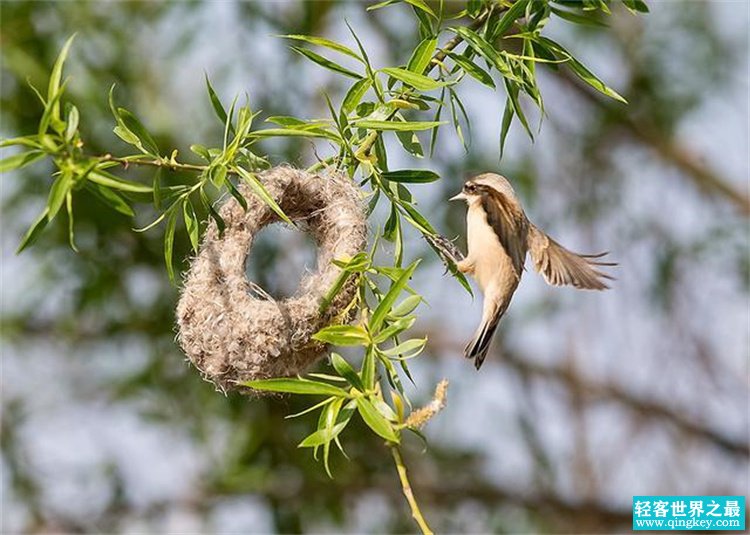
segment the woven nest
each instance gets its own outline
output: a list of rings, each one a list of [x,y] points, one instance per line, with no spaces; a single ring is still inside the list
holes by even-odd
[[[310,338],[315,332],[337,319],[354,297],[356,282],[351,278],[324,313],[319,312],[321,300],[334,283],[341,270],[331,260],[354,256],[366,246],[366,220],[359,192],[348,178],[338,174],[314,175],[287,167],[277,167],[261,174],[260,179],[288,217],[301,229],[309,233],[317,243],[317,271],[304,275],[295,294],[287,299],[275,300],[246,278],[245,266],[255,236],[266,226],[280,221],[277,215],[247,188],[240,188],[248,203],[247,211],[232,197],[221,208],[220,213],[227,226],[221,237],[215,222],[211,221],[198,254],[192,261],[177,308],[178,340],[185,353],[203,376],[224,391],[241,388],[237,383],[260,378],[292,376],[303,372],[327,352],[326,346]]]

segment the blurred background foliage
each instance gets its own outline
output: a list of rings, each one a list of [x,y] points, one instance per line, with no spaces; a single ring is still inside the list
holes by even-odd
[[[407,443],[412,479],[427,517],[437,532],[614,532],[628,529],[632,494],[745,494],[748,487],[748,213],[748,14],[741,2],[656,2],[648,15],[635,17],[619,7],[601,18],[610,28],[561,25],[550,30],[629,101],[629,107],[602,98],[560,72],[546,71],[541,81],[549,115],[534,145],[514,124],[501,166],[498,161],[498,141],[504,98],[475,83],[461,93],[474,126],[468,153],[454,136],[442,134],[428,167],[440,171],[443,180],[415,192],[430,219],[447,236],[463,234],[463,208],[444,202],[472,172],[499,169],[515,183],[534,222],[579,250],[609,248],[620,263],[616,288],[602,296],[550,289],[529,272],[481,374],[461,358],[461,349],[478,319],[479,309],[443,271],[422,240],[410,230],[407,261],[422,255],[434,265],[414,281],[432,307],[416,325],[431,338],[426,352],[413,367],[415,399],[428,399],[437,377],[451,379],[448,408],[426,430],[430,444]],[[408,532],[414,530],[382,442],[352,424],[346,449],[352,461],[333,458],[333,481],[297,442],[311,431],[312,422],[282,417],[303,408],[290,399],[254,400],[218,394],[187,365],[173,339],[176,291],[164,274],[161,231],[133,234],[130,221],[82,194],[76,206],[78,255],[68,248],[66,222],[56,221],[32,251],[12,255],[23,232],[45,204],[51,168],[38,164],[2,178],[2,532]],[[78,104],[89,150],[102,154],[122,146],[112,134],[105,90],[116,81],[119,100],[143,119],[161,146],[180,148],[221,136],[204,93],[203,70],[225,100],[247,90],[253,107],[274,115],[325,116],[324,90],[341,99],[340,81],[293,54],[276,34],[314,34],[347,41],[346,18],[367,44],[377,65],[399,65],[418,40],[411,10],[401,6],[369,14],[359,2],[18,2],[0,2],[1,89],[0,136],[9,137],[35,130],[41,110],[25,79],[43,87],[62,42],[73,32],[80,34],[67,64],[70,97]],[[275,294],[287,294],[315,254],[304,238],[288,230],[260,239],[248,269],[250,277]],[[265,145],[272,162],[310,165],[316,159],[309,142],[285,139]],[[187,259],[190,245],[179,231],[174,258]]]

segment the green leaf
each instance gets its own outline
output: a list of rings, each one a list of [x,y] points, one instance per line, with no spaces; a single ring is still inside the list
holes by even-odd
[[[257,138],[276,137],[296,137],[319,138],[325,138],[337,142],[342,141],[335,133],[321,129],[313,130],[289,128],[267,128],[269,129],[258,130],[253,132],[252,135]]]
[[[341,346],[363,346],[368,344],[370,339],[368,334],[362,327],[347,325],[332,325],[324,328],[317,332],[312,338],[321,342]]]
[[[427,68],[429,66],[437,45],[437,38],[428,38],[423,40],[422,40],[414,51],[407,65],[407,69],[412,72],[419,74],[423,74]]]
[[[446,85],[446,83],[444,82],[437,81],[427,76],[401,68],[383,68],[380,71],[420,91],[429,91],[437,89]]]
[[[140,143],[138,146],[147,153],[154,156],[159,156],[159,151],[158,146],[151,135],[137,118],[137,117],[125,108],[121,107],[117,109],[119,117],[126,129],[134,134],[138,139]]]
[[[164,239],[164,256],[169,279],[173,284],[175,281],[175,276],[173,260],[173,255],[174,241],[176,222],[176,210],[172,210],[168,215]]]
[[[471,76],[483,84],[493,89],[495,88],[495,84],[490,74],[486,71],[464,56],[447,51],[448,56],[466,72]]]
[[[307,58],[317,64],[325,68],[346,76],[358,79],[362,78],[362,75],[348,69],[314,52],[310,50],[298,47],[292,46],[291,49]]]
[[[75,105],[70,105],[70,109],[68,113],[67,119],[67,123],[65,132],[64,137],[67,142],[71,142],[78,128],[80,118],[78,109]]]
[[[581,15],[581,14],[571,11],[551,7],[552,13],[563,19],[576,24],[594,27],[607,27],[608,25],[600,19],[596,18],[596,14],[592,14],[592,16]]]
[[[319,446],[330,442],[343,431],[351,419],[347,419],[332,426],[330,429],[326,428],[318,430],[307,437],[297,446],[300,448],[306,448]]]
[[[51,187],[47,202],[48,214],[48,220],[52,221],[64,203],[67,193],[73,188],[74,178],[73,172],[69,169],[65,169],[55,181]]]
[[[338,387],[322,382],[299,378],[275,378],[273,379],[268,379],[248,381],[239,384],[255,389],[264,391],[294,394],[334,396],[341,397],[350,397],[346,391]]]
[[[68,218],[68,229],[69,243],[73,251],[78,252],[78,249],[75,243],[74,236],[74,218],[72,200],[72,194],[69,190],[66,195],[66,210]]]
[[[103,186],[132,193],[143,193],[152,194],[152,187],[121,179],[105,171],[94,169],[87,176],[88,180],[99,184]]]
[[[68,81],[67,78],[56,94],[49,100],[47,102],[39,124],[38,133],[41,136],[46,133],[51,123],[56,130],[61,130],[62,121],[54,116],[56,108],[59,116],[59,103],[67,85]]]
[[[394,307],[390,313],[390,315],[398,317],[407,315],[411,313],[423,300],[422,296],[418,295],[411,295],[405,299],[395,307]]]
[[[343,269],[339,274],[331,287],[321,300],[318,311],[322,313],[326,311],[332,302],[344,286],[344,285],[351,275],[351,273]]]
[[[100,200],[118,212],[129,217],[133,217],[134,213],[129,204],[119,195],[110,189],[90,181],[85,182],[85,188]]]
[[[524,15],[529,0],[517,0],[504,14],[502,18],[498,22],[491,30],[490,36],[490,42],[494,42],[498,38],[502,36],[513,24],[518,18]]]
[[[226,223],[221,216],[216,210],[205,192],[205,190],[201,187],[200,192],[201,200],[208,211],[210,216],[216,224],[220,236],[222,236],[226,227]]]
[[[420,353],[425,346],[428,338],[415,339],[417,338],[406,341],[390,349],[385,350],[381,350],[383,354],[393,357],[399,356],[407,354],[411,357],[415,356]]]
[[[256,195],[265,203],[284,221],[293,225],[293,222],[287,217],[259,179],[252,173],[239,166],[236,166],[231,169],[239,174],[251,188]]]
[[[400,277],[394,282],[386,295],[382,299],[373,313],[369,323],[371,332],[375,333],[379,331],[386,316],[395,302],[397,298],[406,286],[414,271],[419,263],[419,259],[404,270]]]
[[[538,42],[568,59],[566,63],[580,79],[598,91],[610,97],[623,103],[627,104],[627,100],[620,95],[592,73],[589,69],[576,59],[561,45],[545,37],[537,36]]]
[[[342,103],[341,109],[344,114],[348,115],[355,109],[372,85],[372,81],[368,78],[363,78],[354,83],[347,92]]]
[[[358,374],[346,360],[340,355],[334,352],[330,357],[332,365],[339,375],[343,377],[354,387],[364,393],[365,388]]]
[[[396,131],[395,134],[398,140],[405,151],[418,158],[423,158],[424,154],[420,141],[416,134],[410,131]]]
[[[378,120],[360,120],[354,123],[356,127],[382,131],[416,131],[427,130],[447,123],[443,122],[428,121],[426,122],[401,122]]]
[[[208,150],[205,146],[198,144],[194,144],[190,146],[190,151],[208,161],[209,163],[212,159]]]
[[[519,91],[518,86],[506,79],[504,81],[506,87],[506,91],[508,95],[508,100],[510,101],[513,111],[523,126],[531,140],[534,141],[534,136],[519,100]]]
[[[512,72],[501,54],[496,50],[492,44],[467,27],[460,26],[448,29],[464,39],[470,47],[491,64],[506,78],[520,81]]]
[[[207,72],[205,75],[205,80],[210,100],[215,113],[218,118],[223,126],[227,124],[227,114],[221,102],[213,88],[210,82]],[[229,123],[229,127],[233,133],[234,131],[234,126]]]
[[[513,107],[510,98],[507,98],[505,108],[502,120],[500,138],[500,146],[499,148],[500,158],[501,160],[504,152],[504,148],[506,140],[512,122],[513,114],[514,116]]]
[[[363,397],[356,397],[356,402],[358,411],[367,425],[376,433],[383,438],[391,442],[399,443],[399,439],[392,425],[373,405],[369,400]]]
[[[24,236],[15,253],[19,254],[25,249],[37,241],[37,240],[48,223],[48,210],[46,207],[43,212],[35,221],[27,231]]]
[[[391,322],[389,326],[384,329],[374,338],[374,342],[378,344],[382,343],[406,330],[410,329],[416,321],[416,317],[412,316],[408,317]]]
[[[430,183],[436,181],[440,178],[440,175],[432,171],[419,169],[389,171],[382,174],[383,178],[390,181],[402,183]]]
[[[4,173],[18,169],[20,169],[37,161],[45,157],[46,153],[39,151],[33,150],[27,152],[19,153],[0,160],[0,172]]]
[[[434,12],[424,0],[404,0],[408,3],[418,9],[426,13],[434,18],[438,18]]]
[[[232,182],[231,180],[227,180],[225,183],[230,193],[237,201],[240,204],[244,211],[247,211],[248,207],[247,201],[245,198]]]
[[[289,34],[291,35],[282,35],[279,37],[307,42],[315,45],[322,46],[351,57],[361,62],[364,62],[362,58],[347,46],[325,38],[305,35]]]
[[[48,106],[52,103],[50,116],[53,121],[61,121],[59,101],[59,97],[62,93],[61,88],[62,72],[65,61],[76,34],[74,34],[68,38],[56,60],[51,73],[48,88],[47,98]]]
[[[197,252],[199,247],[199,224],[193,205],[187,198],[183,204],[183,213],[187,231],[188,233],[193,250]]]

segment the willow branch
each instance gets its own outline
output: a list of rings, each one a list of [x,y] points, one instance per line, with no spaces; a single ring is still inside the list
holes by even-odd
[[[389,444],[391,451],[400,479],[403,493],[408,502],[414,519],[419,526],[424,535],[433,535],[432,531],[426,522],[422,514],[418,504],[415,498],[409,481],[406,468],[401,455],[399,447],[395,444]]]

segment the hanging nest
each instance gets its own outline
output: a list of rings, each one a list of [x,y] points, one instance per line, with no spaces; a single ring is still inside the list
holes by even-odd
[[[221,237],[214,220],[210,223],[198,254],[192,261],[177,308],[178,340],[183,350],[202,375],[223,391],[238,389],[251,392],[237,383],[256,379],[290,376],[302,373],[327,353],[327,347],[311,338],[319,329],[336,321],[349,321],[350,317],[340,318],[355,296],[356,282],[351,278],[324,312],[319,311],[322,298],[333,285],[341,270],[331,260],[353,257],[366,246],[366,218],[359,191],[347,177],[340,174],[314,175],[288,167],[277,167],[259,175],[260,179],[287,216],[301,229],[309,233],[318,245],[317,271],[304,275],[294,296],[276,301],[246,278],[245,265],[255,237],[264,227],[281,219],[244,185],[239,189],[249,203],[247,211],[232,197],[219,210],[227,226]]]

